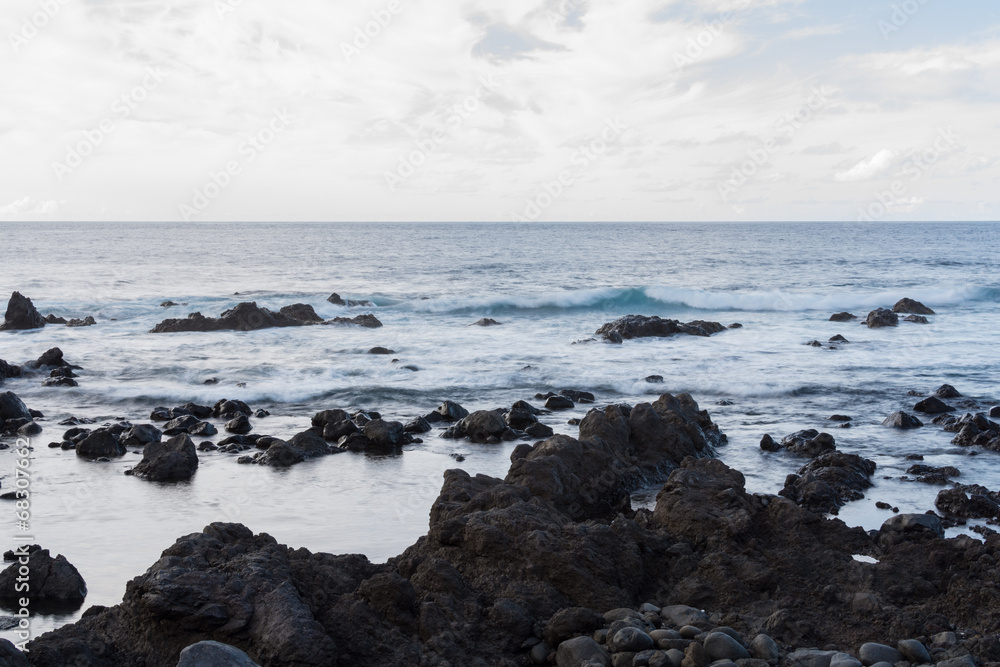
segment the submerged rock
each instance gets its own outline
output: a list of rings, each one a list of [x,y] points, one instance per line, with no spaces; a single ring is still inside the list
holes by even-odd
[[[929,397],[917,403],[914,407],[915,411],[927,414],[938,414],[950,412],[954,412],[956,409],[946,404],[942,401],[935,397]]]
[[[479,326],[483,327],[498,326],[502,325],[502,323],[494,319],[490,318],[483,318],[469,326]]]
[[[15,291],[10,297],[3,321],[0,325],[0,331],[8,330],[29,330],[43,328],[46,323],[44,319],[34,306],[30,299]]]
[[[359,315],[353,318],[338,317],[323,324],[356,325],[365,328],[379,328],[384,325],[374,315],[370,314]]]
[[[922,427],[923,423],[917,418],[902,411],[897,411],[885,419],[882,423],[882,425],[900,429],[913,429]]]
[[[322,322],[310,305],[298,304],[283,308],[278,312],[273,312],[268,309],[257,306],[256,302],[243,302],[221,314],[219,318],[206,317],[199,312],[189,314],[186,319],[166,319],[152,328],[151,333],[230,331],[254,331],[268,328],[302,326]]]
[[[866,322],[867,326],[871,329],[887,327],[893,327],[898,326],[899,320],[898,315],[890,310],[884,308],[880,308],[870,312],[867,317]]]
[[[829,321],[839,322],[852,321],[857,319],[857,316],[851,313],[847,312],[842,312],[832,315],[829,319]]]
[[[333,293],[330,297],[327,298],[327,301],[335,305],[350,307],[371,307],[375,305],[369,300],[346,300],[342,298],[337,293]]]
[[[937,314],[933,310],[918,301],[908,298],[903,298],[892,307],[892,312],[896,313],[900,313],[920,315],[932,315]]]
[[[667,337],[679,334],[683,334],[707,337],[725,330],[725,326],[717,322],[695,321],[686,324],[675,320],[664,320],[657,316],[629,315],[604,325],[595,332],[608,340],[620,338],[625,340],[648,337]]]

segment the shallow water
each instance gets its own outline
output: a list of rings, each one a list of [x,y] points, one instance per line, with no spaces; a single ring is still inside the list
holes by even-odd
[[[483,446],[428,437],[396,458],[340,454],[282,471],[236,465],[234,455],[202,452],[199,472],[189,484],[155,485],[121,474],[140,459],[135,453],[113,463],[91,463],[45,445],[66,430],[55,423],[67,416],[143,421],[153,407],[234,398],[274,413],[254,423],[256,432],[286,437],[306,428],[313,412],[331,407],[375,409],[402,421],[427,412],[449,398],[471,410],[498,407],[551,390],[574,388],[595,392],[599,403],[651,401],[662,392],[690,391],[731,439],[719,456],[745,473],[750,490],[774,493],[804,461],[758,449],[763,432],[779,437],[802,428],[832,429],[831,414],[853,415],[854,428],[831,430],[842,449],[877,461],[876,488],[840,513],[850,523],[876,529],[889,514],[873,507],[881,499],[910,512],[931,510],[938,488],[898,481],[908,465],[903,456],[921,452],[927,464],[958,466],[964,482],[1000,486],[1000,455],[988,451],[972,459],[935,426],[904,433],[881,427],[883,417],[916,402],[907,390],[930,391],[946,381],[987,408],[1000,398],[995,337],[1000,290],[998,226],[989,224],[951,225],[660,225],[636,224],[468,225],[0,224],[0,294],[23,291],[44,314],[98,318],[96,327],[0,334],[0,358],[20,364],[57,345],[81,367],[78,389],[42,388],[38,376],[6,381],[6,387],[46,414],[45,432],[34,441],[32,530],[39,543],[75,563],[89,584],[88,604],[115,605],[129,579],[145,571],[176,538],[215,521],[238,521],[296,547],[335,552],[360,552],[379,562],[399,552],[427,530],[427,512],[449,467],[503,477],[513,445]],[[242,333],[148,334],[157,321],[197,311],[213,316],[245,299],[273,308],[298,302],[311,303],[324,318],[372,311],[386,325],[378,330],[321,326]],[[603,323],[630,313],[742,323],[746,326],[714,336],[631,341],[619,346],[585,341]],[[843,309],[861,316],[908,295],[939,311],[930,324],[879,330],[826,320]],[[333,290],[345,298],[372,299],[375,308],[347,310],[324,301]],[[577,433],[566,421],[591,407],[545,417],[558,432]],[[834,350],[803,345],[840,333],[852,341]],[[0,451],[0,479],[6,489],[13,474],[13,453]],[[35,633],[74,619],[78,614],[35,618]],[[364,353],[376,344],[397,351],[389,358]],[[483,316],[503,321],[500,327],[469,327]],[[654,502],[655,488],[635,494],[636,505]],[[10,548],[15,531],[12,516],[2,546]],[[187,305],[166,310],[158,305],[167,298]],[[651,373],[665,377],[663,385],[644,382]]]

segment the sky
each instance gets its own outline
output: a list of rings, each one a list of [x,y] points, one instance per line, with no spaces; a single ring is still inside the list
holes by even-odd
[[[0,17],[0,221],[839,221],[998,220],[1000,213],[1000,12],[996,0],[863,2],[856,0],[326,0],[3,0]]]

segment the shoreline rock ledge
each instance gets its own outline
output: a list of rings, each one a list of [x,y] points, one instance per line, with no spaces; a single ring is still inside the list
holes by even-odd
[[[121,605],[90,608],[78,622],[38,637],[27,645],[30,665],[175,667],[182,649],[202,641],[220,642],[244,652],[260,666],[334,666],[511,667],[536,664],[580,665],[584,657],[617,667],[669,664],[702,667],[717,659],[739,660],[738,666],[820,665],[823,656],[797,662],[793,649],[834,645],[843,652],[875,642],[891,647],[912,639],[928,647],[933,661],[984,667],[999,660],[1000,595],[1000,537],[943,539],[932,515],[899,515],[871,534],[803,508],[780,496],[747,493],[743,475],[712,456],[724,437],[690,397],[665,395],[653,404],[605,407],[588,412],[577,439],[561,436],[516,448],[505,480],[451,469],[430,512],[429,532],[398,556],[378,565],[359,555],[331,555],[286,547],[239,524],[216,523],[176,541],[146,573],[129,582]],[[631,508],[628,493],[665,476],[653,510]]]

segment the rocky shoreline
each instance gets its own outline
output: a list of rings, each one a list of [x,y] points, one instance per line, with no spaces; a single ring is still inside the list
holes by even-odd
[[[429,534],[385,564],[371,564],[364,556],[317,554],[288,547],[237,524],[214,524],[178,540],[147,573],[131,581],[120,606],[89,608],[80,621],[31,641],[27,655],[8,658],[6,664],[173,667],[188,646],[213,641],[187,653],[245,652],[248,665],[530,665],[642,667],[763,667],[767,666],[836,667],[937,664],[952,667],[994,667],[1000,660],[1000,536],[943,538],[943,521],[936,515],[893,515],[880,530],[868,532],[823,515],[830,508],[802,487],[826,486],[840,502],[851,500],[852,487],[840,473],[864,480],[872,473],[863,462],[835,451],[835,440],[818,433],[795,433],[783,441],[813,461],[779,495],[747,494],[743,475],[714,457],[725,436],[689,396],[664,394],[656,402],[593,408],[582,421],[578,438],[560,435],[515,448],[504,480],[450,469],[431,511]],[[629,491],[663,481],[654,509],[632,509]],[[457,405],[438,410],[465,422]]]

